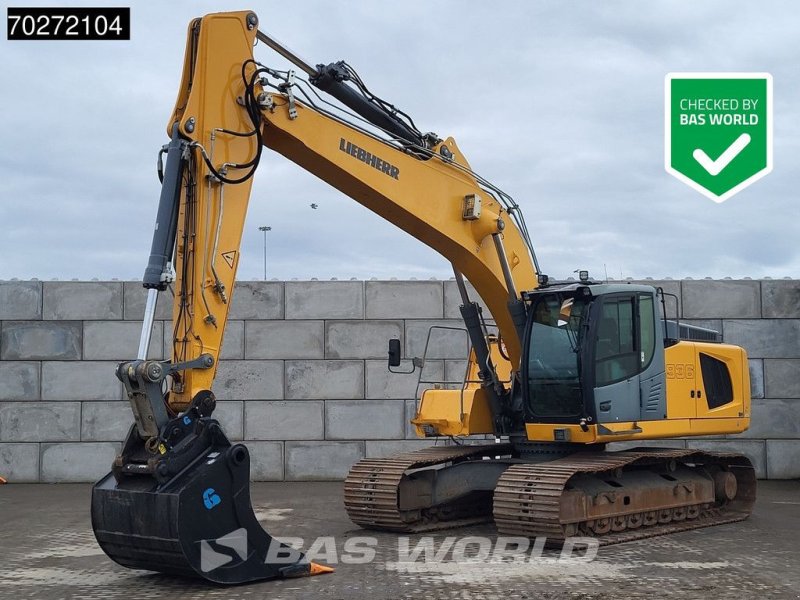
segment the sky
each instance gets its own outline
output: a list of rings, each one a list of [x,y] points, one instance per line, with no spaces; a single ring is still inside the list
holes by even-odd
[[[203,13],[251,8],[259,15],[261,27],[313,64],[346,59],[374,92],[411,115],[421,130],[454,137],[474,169],[515,198],[523,210],[542,271],[558,279],[584,268],[596,277],[798,277],[800,262],[798,193],[800,168],[800,6],[797,2],[588,0],[348,2],[241,2],[193,0],[106,2],[76,1],[74,6],[131,6],[132,41],[74,42],[0,41],[0,102],[5,120],[0,135],[0,279],[140,279],[146,266],[159,194],[155,163],[180,80],[187,22]],[[444,258],[279,155],[266,150],[257,173],[242,242],[239,279],[263,278],[263,238],[258,226],[268,225],[267,277],[282,279],[450,278],[452,271]],[[770,72],[774,79],[774,172],[720,205],[714,203],[664,171],[664,78],[667,73],[693,71]],[[254,49],[257,60],[281,69],[287,64],[261,44]],[[25,0],[24,6],[61,6],[66,2]]]

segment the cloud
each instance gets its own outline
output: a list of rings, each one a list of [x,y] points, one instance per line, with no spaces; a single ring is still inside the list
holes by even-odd
[[[587,267],[596,275],[647,277],[796,275],[799,268],[797,191],[800,121],[800,47],[796,42],[800,10],[794,2],[617,2],[505,2],[501,11],[494,4],[454,2],[354,3],[334,11],[327,2],[273,3],[260,9],[261,26],[314,63],[347,59],[375,92],[411,114],[421,129],[454,136],[473,167],[515,198],[524,210],[541,266],[556,278]],[[155,172],[155,153],[166,140],[165,123],[172,109],[180,74],[187,22],[205,12],[240,9],[238,2],[132,2],[131,42],[2,42],[0,99],[5,117],[0,155],[0,278],[139,278],[146,264],[159,190]],[[268,152],[257,176],[243,239],[240,278],[262,277],[264,239],[256,227],[269,224],[268,277],[450,277],[450,266],[445,259],[281,157]],[[663,171],[663,79],[666,72],[704,70],[770,71],[775,79],[775,171],[723,205],[713,204]],[[286,64],[259,45],[256,56],[279,67]]]

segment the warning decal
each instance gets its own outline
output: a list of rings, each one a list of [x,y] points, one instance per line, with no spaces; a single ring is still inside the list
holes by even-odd
[[[229,251],[221,254],[221,255],[230,268],[233,268],[236,256],[236,251]]]

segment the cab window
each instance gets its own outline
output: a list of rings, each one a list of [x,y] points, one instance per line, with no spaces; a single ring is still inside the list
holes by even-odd
[[[553,417],[576,416],[582,413],[583,407],[580,374],[580,351],[583,320],[587,307],[586,299],[558,294],[547,294],[539,297],[532,310],[526,368],[528,383],[528,397],[533,414],[539,417]]]
[[[607,299],[603,302],[595,345],[595,384],[599,387],[623,380],[633,376],[640,371],[641,359],[637,347],[635,331],[635,296],[616,299]]]
[[[639,296],[639,311],[641,327],[641,347],[640,358],[641,368],[644,369],[649,365],[653,357],[655,349],[655,311],[653,295],[643,294]]]

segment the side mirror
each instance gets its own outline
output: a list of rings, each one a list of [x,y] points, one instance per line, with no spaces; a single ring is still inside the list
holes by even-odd
[[[389,340],[388,357],[388,367],[396,367],[400,366],[401,362],[401,343],[399,339],[393,338]]]

